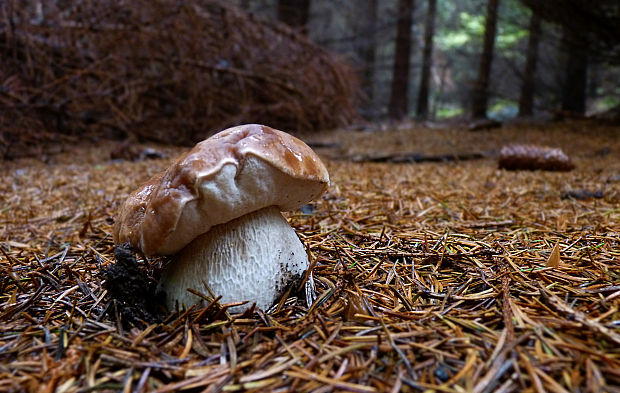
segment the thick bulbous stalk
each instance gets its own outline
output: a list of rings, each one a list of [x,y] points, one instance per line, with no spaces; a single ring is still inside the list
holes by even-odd
[[[284,291],[290,282],[302,278],[309,265],[308,257],[302,243],[293,229],[282,215],[277,207],[268,207],[243,216],[224,224],[215,226],[208,232],[198,237],[176,255],[162,276],[161,286],[166,295],[166,304],[170,311],[177,307],[186,308],[200,301],[201,298],[187,291],[189,287],[209,296],[205,282],[216,296],[222,296],[220,302],[224,303],[248,301],[245,305],[234,307],[231,311],[243,311],[255,303],[262,309],[268,309]]]

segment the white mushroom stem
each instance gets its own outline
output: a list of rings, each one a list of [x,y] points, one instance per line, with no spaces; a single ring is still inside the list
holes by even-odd
[[[217,297],[222,295],[221,303],[248,301],[247,305],[235,307],[233,311],[241,311],[248,308],[254,301],[261,309],[267,309],[276,301],[291,280],[302,277],[310,264],[303,245],[294,230],[276,207],[269,207],[243,216],[227,223],[215,226],[206,233],[198,237],[178,253],[164,272],[161,282],[162,288],[166,293],[166,305],[172,311],[177,306],[184,308],[201,301],[199,297],[188,292],[187,287],[208,295],[210,291],[204,286],[205,281]]]

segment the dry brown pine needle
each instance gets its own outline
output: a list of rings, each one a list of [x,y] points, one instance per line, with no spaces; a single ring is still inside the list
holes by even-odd
[[[315,135],[316,141],[329,142],[320,151],[326,158],[369,153],[371,148],[390,153],[420,150],[432,155],[494,149],[498,140],[544,144],[552,140],[575,159],[576,169],[569,173],[511,172],[496,169],[493,158],[457,162],[416,164],[360,163],[327,160],[333,181],[325,197],[303,212],[288,215],[311,252],[319,299],[310,310],[294,298],[286,299],[277,310],[231,315],[217,304],[168,317],[165,321],[127,328],[113,319],[114,307],[103,288],[102,268],[114,262],[111,229],[118,204],[143,180],[167,165],[171,158],[129,162],[112,162],[108,158],[116,144],[68,147],[67,153],[49,155],[46,163],[36,159],[4,162],[0,186],[0,391],[81,392],[112,391],[159,392],[194,391],[332,391],[376,392],[433,390],[442,392],[618,391],[620,384],[620,240],[618,178],[620,163],[611,155],[596,155],[603,146],[619,151],[617,131],[600,128],[593,134],[563,127],[509,128],[465,134],[458,130],[399,129],[376,134],[351,132]],[[578,199],[560,197],[566,189],[602,190],[602,198]],[[556,245],[562,262],[546,264]],[[181,150],[160,148],[170,158]]]

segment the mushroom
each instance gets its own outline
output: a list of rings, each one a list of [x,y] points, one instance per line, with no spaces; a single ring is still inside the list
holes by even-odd
[[[165,171],[155,176],[133,192],[120,208],[114,229],[114,238],[116,245],[127,242],[147,256],[172,255],[171,261],[162,274],[160,285],[166,295],[166,306],[171,310],[177,306],[186,308],[202,299],[189,292],[188,287],[208,295],[210,289],[225,302],[250,302],[234,308],[236,312],[246,309],[253,303],[264,309],[270,307],[286,288],[290,281],[302,278],[309,266],[308,256],[302,243],[294,230],[280,212],[296,209],[321,195],[329,184],[328,172],[318,156],[302,141],[286,133],[266,126],[251,124],[226,129],[199,143],[175,162]]]

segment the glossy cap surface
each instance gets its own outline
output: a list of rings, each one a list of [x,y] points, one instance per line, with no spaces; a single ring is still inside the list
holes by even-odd
[[[131,194],[122,206],[117,217],[114,232],[115,243],[129,242],[147,255],[168,255],[176,253],[197,237],[207,232],[212,226],[225,223],[249,213],[270,206],[276,206],[282,211],[296,209],[321,195],[330,183],[327,170],[316,153],[302,141],[284,132],[260,125],[250,124],[227,129],[199,143],[191,150],[182,156],[164,172],[155,176]]]

